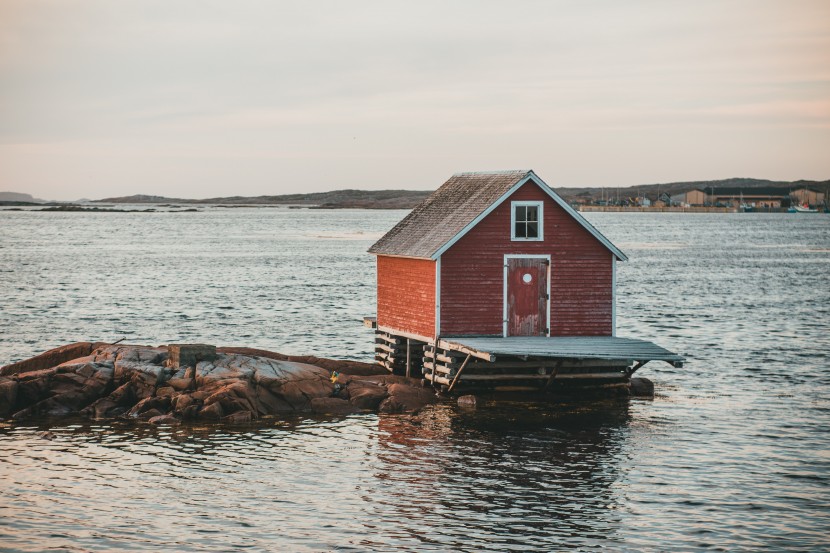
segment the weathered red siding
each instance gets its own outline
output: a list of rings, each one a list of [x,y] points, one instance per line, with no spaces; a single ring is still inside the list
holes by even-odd
[[[440,335],[503,335],[504,254],[551,254],[551,336],[612,335],[612,254],[596,239],[534,183],[524,185],[442,255],[441,262]],[[544,242],[515,242],[510,240],[511,200],[544,200]]]
[[[420,335],[428,338],[435,336],[435,261],[385,256],[379,255],[377,259],[377,325]]]

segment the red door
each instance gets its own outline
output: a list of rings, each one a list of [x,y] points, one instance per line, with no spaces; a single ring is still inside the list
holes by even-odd
[[[506,293],[507,336],[543,336],[547,334],[548,324],[547,316],[548,272],[549,260],[540,258],[507,258]]]

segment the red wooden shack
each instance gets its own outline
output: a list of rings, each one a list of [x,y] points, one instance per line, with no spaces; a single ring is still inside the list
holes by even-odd
[[[461,173],[454,175],[368,250],[377,256],[377,317],[368,319],[376,330],[377,360],[393,371],[412,373],[420,370],[429,381],[452,387],[467,367],[463,382],[544,381],[546,387],[573,374],[589,375],[571,380],[603,378],[625,382],[636,364],[655,358],[677,363],[683,359],[646,341],[615,339],[615,264],[628,258],[531,170]],[[632,345],[640,345],[639,357],[632,358]],[[602,358],[590,357],[597,349],[608,352]]]

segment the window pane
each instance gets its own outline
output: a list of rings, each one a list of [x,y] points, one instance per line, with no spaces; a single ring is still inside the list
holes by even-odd
[[[515,206],[515,221],[518,222],[524,222],[526,219],[526,206]]]
[[[527,222],[526,238],[538,238],[538,222]]]
[[[516,220],[514,233],[516,238],[526,238],[526,223],[517,221]]]
[[[538,206],[527,206],[526,209],[527,217],[526,221],[538,221]]]

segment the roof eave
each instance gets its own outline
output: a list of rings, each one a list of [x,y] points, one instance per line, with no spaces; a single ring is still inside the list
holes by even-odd
[[[432,257],[424,256],[417,256],[396,254],[380,252],[366,251],[368,253],[377,257],[379,256],[400,258],[409,259],[415,259],[420,260],[433,261]]]

